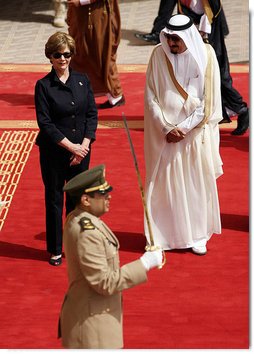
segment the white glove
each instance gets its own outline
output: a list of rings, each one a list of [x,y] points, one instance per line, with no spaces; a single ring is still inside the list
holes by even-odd
[[[163,260],[162,251],[163,250],[158,250],[154,251],[148,251],[143,254],[140,258],[140,259],[142,263],[146,269],[148,271],[153,268],[157,267],[161,265]]]

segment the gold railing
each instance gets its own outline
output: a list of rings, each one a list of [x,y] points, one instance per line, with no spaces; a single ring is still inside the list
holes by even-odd
[[[0,200],[1,200],[7,203],[2,206],[0,213],[0,231],[5,223],[4,222],[6,218],[15,192],[19,182],[20,178],[29,156],[31,150],[34,144],[38,131],[26,130],[28,131],[3,131],[0,137]]]

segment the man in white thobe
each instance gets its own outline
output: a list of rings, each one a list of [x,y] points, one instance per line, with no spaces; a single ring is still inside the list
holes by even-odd
[[[160,33],[160,43],[155,47],[151,55],[146,75],[144,128],[145,142],[146,184],[145,190],[148,213],[155,244],[165,250],[191,248],[194,253],[201,255],[206,254],[207,249],[206,245],[213,233],[221,234],[220,211],[217,190],[216,180],[222,173],[222,163],[219,152],[219,130],[218,123],[222,118],[219,66],[213,48],[208,44],[204,43],[201,36],[190,18],[181,14],[171,16],[166,26]],[[150,242],[149,229],[145,218],[145,232],[148,244]]]

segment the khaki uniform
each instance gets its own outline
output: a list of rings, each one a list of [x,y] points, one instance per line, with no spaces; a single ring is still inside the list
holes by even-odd
[[[59,322],[60,326],[60,331],[59,336],[62,336],[62,343],[65,348],[81,348],[106,349],[123,348],[122,327],[122,296],[121,291],[125,289],[130,288],[147,280],[146,270],[139,259],[135,261],[120,267],[118,251],[119,247],[119,243],[116,237],[108,227],[98,218],[78,208],[69,214],[65,224],[63,239],[68,269],[69,287],[63,303]]]

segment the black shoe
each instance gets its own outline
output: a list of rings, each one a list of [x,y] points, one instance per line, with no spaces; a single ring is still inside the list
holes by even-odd
[[[248,108],[246,103],[242,103],[240,110],[237,112],[238,115],[245,114],[248,112]]]
[[[103,103],[98,105],[97,108],[100,109],[104,109],[117,107],[125,104],[125,98],[123,94],[122,97],[118,102],[113,105],[108,101],[107,101]]]
[[[52,254],[51,257],[49,260],[49,264],[54,266],[58,266],[62,264],[62,256],[56,259],[52,258],[53,256]]]
[[[249,126],[249,111],[247,107],[246,108],[243,112],[238,115],[237,126],[237,128],[233,131],[230,133],[233,135],[243,135],[247,130]]]
[[[159,34],[157,33],[151,33],[145,34],[135,33],[135,37],[139,39],[143,40],[152,44],[156,44],[160,43]]]

